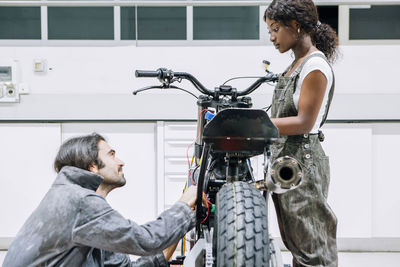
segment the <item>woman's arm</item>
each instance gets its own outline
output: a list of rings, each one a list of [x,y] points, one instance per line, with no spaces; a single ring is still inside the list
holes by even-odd
[[[298,107],[298,115],[289,117],[279,118],[271,118],[272,122],[276,125],[279,131],[280,135],[296,135],[309,133],[313,127],[317,118],[325,94],[327,83],[327,79],[323,73],[319,70],[314,70],[305,77],[302,84]]]

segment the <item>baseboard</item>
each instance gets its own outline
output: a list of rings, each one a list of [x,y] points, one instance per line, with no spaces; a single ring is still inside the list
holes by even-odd
[[[400,238],[340,238],[337,240],[338,250],[344,252],[400,252]],[[9,237],[0,237],[0,250],[8,250],[13,238]],[[281,250],[287,250],[282,241],[281,238],[275,238],[279,245]]]
[[[400,238],[388,238],[338,238],[337,242],[338,250],[342,252],[400,252]],[[281,237],[275,238],[279,245],[281,250],[287,250],[283,243]]]

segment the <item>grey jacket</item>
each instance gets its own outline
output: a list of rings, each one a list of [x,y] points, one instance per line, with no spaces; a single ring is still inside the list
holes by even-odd
[[[70,267],[81,266],[167,266],[162,250],[177,242],[188,231],[195,225],[195,214],[186,203],[178,202],[169,209],[163,212],[156,220],[140,225],[125,218],[115,210],[111,208],[103,197],[95,193],[103,178],[97,174],[74,167],[67,166],[62,168],[53,184],[37,208],[25,223],[10,246],[2,267],[51,266],[66,266]],[[131,262],[127,254],[145,256],[135,262]]]

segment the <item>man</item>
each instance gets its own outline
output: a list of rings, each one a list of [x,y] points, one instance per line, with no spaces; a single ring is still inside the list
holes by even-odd
[[[115,152],[101,135],[95,133],[91,135],[73,138],[62,144],[55,160],[54,167],[58,174],[53,184],[37,208],[24,224],[11,245],[2,266],[10,267],[17,266],[66,266],[70,267],[85,266],[167,266],[167,261],[176,247],[176,243],[194,226],[195,220],[194,209],[196,198],[196,187],[190,187],[172,207],[164,212],[154,221],[140,225],[126,219],[108,205],[105,199],[108,193],[114,189],[123,186],[126,182],[122,168],[125,164],[115,156]],[[145,256],[132,263],[127,254],[131,254]]]

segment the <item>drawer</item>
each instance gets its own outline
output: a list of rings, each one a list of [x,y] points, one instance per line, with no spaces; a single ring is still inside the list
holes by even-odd
[[[164,138],[167,140],[190,140],[193,142],[196,138],[197,131],[195,122],[170,122],[165,124],[164,131]]]
[[[187,174],[189,168],[188,166],[188,162],[186,157],[166,157],[165,160],[165,166],[164,166],[166,175],[167,174]]]
[[[165,140],[164,143],[164,152],[166,157],[170,156],[181,157],[187,157],[187,150],[190,145],[189,152],[188,150],[190,161],[194,152],[194,141],[190,140]]]

